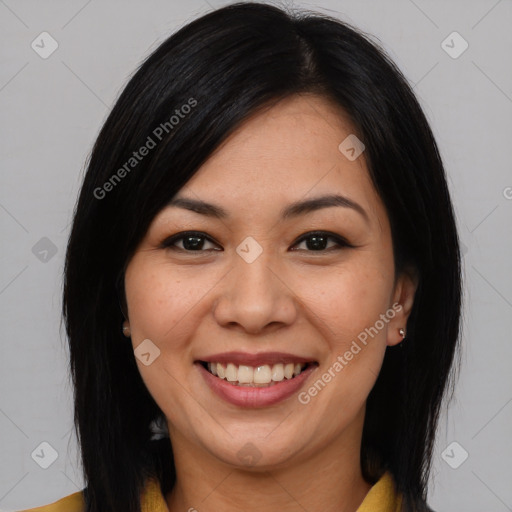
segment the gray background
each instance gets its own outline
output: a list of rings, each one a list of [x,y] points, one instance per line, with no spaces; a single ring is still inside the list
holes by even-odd
[[[61,286],[64,252],[73,207],[91,146],[123,85],[142,59],[176,29],[224,3],[213,0],[173,1],[28,1],[0,0],[0,59],[1,156],[0,225],[2,239],[0,279],[1,337],[0,376],[0,510],[4,512],[48,503],[82,488],[76,441],[70,430],[72,423],[71,387],[68,379],[66,342],[60,324]],[[430,121],[445,163],[464,249],[465,295],[463,364],[453,401],[441,418],[428,501],[437,512],[512,511],[512,381],[509,363],[512,359],[512,293],[510,223],[512,216],[512,0],[446,1],[407,0],[381,1],[323,0],[317,4],[293,3],[339,17],[376,36],[410,81]],[[30,45],[44,30],[50,33],[60,46],[45,60]],[[466,51],[454,59],[441,43],[455,30],[470,44]],[[48,442],[59,455],[47,469],[40,467],[41,442]],[[447,38],[452,53],[461,51],[462,40]],[[52,453],[43,445],[45,457]]]

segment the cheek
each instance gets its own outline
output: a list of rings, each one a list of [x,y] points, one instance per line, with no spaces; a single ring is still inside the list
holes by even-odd
[[[146,365],[137,360],[137,365],[142,378],[147,388],[161,409],[167,411],[182,410],[184,406],[183,400],[189,399],[190,395],[183,392],[187,369],[190,362],[189,345],[190,337],[195,328],[194,315],[202,298],[208,291],[207,283],[186,277],[187,272],[178,268],[173,269],[161,262],[156,262],[146,257],[133,259],[126,271],[125,286],[130,324],[132,334],[131,338],[134,349],[144,340],[149,339],[157,346],[160,352],[151,364]]]
[[[354,258],[354,262],[331,271],[311,272],[307,277],[296,283],[295,290],[301,290],[300,294],[308,307],[326,327],[326,337],[331,340],[331,344],[344,346],[359,335],[366,328],[372,326],[389,307],[389,298],[392,290],[393,276],[387,267],[377,260],[369,258]]]
[[[393,278],[380,264],[368,260],[356,264],[347,266],[320,278],[308,280],[311,286],[304,287],[304,301],[311,312],[310,319],[325,340],[326,360],[320,369],[316,378],[305,391],[304,400],[311,400],[310,404],[319,416],[332,417],[332,410],[340,410],[339,421],[328,422],[333,434],[339,431],[361,408],[374,385],[381,368],[386,348],[387,323],[383,322],[380,317],[388,311],[388,301]]]
[[[129,315],[132,332],[137,339],[149,338],[163,344],[170,339],[178,339],[175,332],[186,317],[200,301],[210,287],[208,281],[204,279],[198,280],[187,277],[187,273],[178,268],[172,269],[164,264],[152,264],[148,262],[136,262],[127,269],[125,284]]]

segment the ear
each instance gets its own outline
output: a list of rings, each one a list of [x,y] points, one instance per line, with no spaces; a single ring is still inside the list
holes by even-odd
[[[414,303],[414,299],[418,284],[418,277],[415,269],[408,267],[401,272],[397,279],[393,292],[393,299],[390,307],[395,311],[395,316],[388,322],[387,341],[387,345],[394,346],[402,342],[403,337],[400,333],[401,327],[405,332],[405,336],[407,336],[407,322]]]

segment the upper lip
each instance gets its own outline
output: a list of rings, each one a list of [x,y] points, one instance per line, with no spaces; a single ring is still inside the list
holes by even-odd
[[[316,362],[311,358],[301,357],[293,354],[281,352],[272,352],[258,353],[254,354],[236,351],[215,354],[198,359],[198,361],[204,362],[227,363],[233,363],[239,365],[244,365],[256,367],[261,366],[266,364],[270,365],[274,364],[301,363],[307,363]]]

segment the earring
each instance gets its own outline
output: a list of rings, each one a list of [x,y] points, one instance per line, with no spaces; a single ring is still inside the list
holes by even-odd
[[[399,332],[403,339],[404,337],[405,339],[405,331],[402,327],[401,329],[400,327]]]
[[[130,331],[130,327],[128,326],[126,322],[124,322],[122,332],[123,330],[123,334],[127,337],[130,337],[131,333]]]

